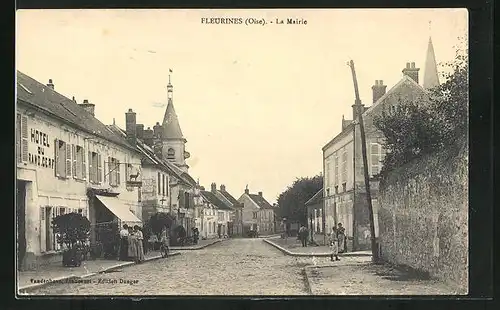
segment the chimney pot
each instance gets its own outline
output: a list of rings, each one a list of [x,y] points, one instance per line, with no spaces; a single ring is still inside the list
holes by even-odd
[[[89,100],[85,99],[83,101],[84,105],[86,103],[88,103],[88,101]]]
[[[212,183],[211,186],[211,190],[212,192],[216,192],[217,189],[216,184],[217,183]]]
[[[406,68],[410,69],[410,64],[408,61],[406,64]]]
[[[415,67],[415,62],[411,62],[411,68],[414,69]]]
[[[160,123],[158,122],[156,122],[156,125],[160,125]]]
[[[47,86],[48,87],[52,89],[54,89],[54,85],[52,79],[49,79]]]
[[[247,187],[245,190],[246,195],[247,194],[249,194],[249,189]]]
[[[225,191],[225,185],[223,184],[220,185],[220,190],[223,191]]]
[[[258,195],[262,197],[263,195],[262,191],[260,191],[259,190]]]
[[[95,105],[91,103],[89,103],[87,99],[84,99],[82,104],[78,104],[83,108],[87,111],[87,112],[93,116],[95,116]]]

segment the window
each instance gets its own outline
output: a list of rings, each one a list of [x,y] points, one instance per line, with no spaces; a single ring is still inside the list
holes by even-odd
[[[86,179],[86,164],[85,160],[84,149],[82,146],[76,145],[72,145],[72,165],[73,177],[77,179],[84,180]]]
[[[372,143],[370,149],[370,162],[371,160],[370,167],[370,175],[372,176],[376,175],[381,172],[380,171],[382,167],[382,161],[384,156],[383,152],[382,147],[380,144],[376,143]]]
[[[342,188],[343,192],[346,192],[346,183],[344,183],[346,182],[342,183]]]
[[[65,142],[61,140],[56,139],[55,142],[55,173],[57,177],[66,178],[71,177],[72,164],[71,155],[72,150],[71,145],[69,145]]]
[[[166,175],[162,174],[162,195],[165,196],[165,176]]]
[[[335,157],[334,168],[334,184],[337,185],[339,184],[339,170],[338,163],[339,165],[339,160],[338,156]]]
[[[330,195],[330,190],[328,187],[326,190],[326,197],[329,197]]]
[[[190,197],[189,192],[184,192],[184,196],[185,208],[190,208]]]
[[[162,194],[161,193],[161,174],[159,171],[157,175],[158,183],[157,181],[158,185],[158,195]]]
[[[339,192],[339,190],[337,189],[339,189],[337,184],[335,187],[335,194],[338,194]]]
[[[19,163],[28,161],[28,134],[27,117],[18,113],[16,120],[16,144],[17,162]]]
[[[347,180],[347,150],[344,149],[343,153],[342,154],[342,182],[346,182]]]
[[[112,186],[119,186],[120,184],[120,167],[121,169],[120,161],[115,158],[111,157],[108,157],[108,165],[109,185]]]
[[[175,161],[175,150],[173,148],[169,148],[167,152],[167,159],[171,161]]]
[[[257,212],[253,212],[253,219],[257,219]]]
[[[218,212],[218,220],[220,221],[224,221],[224,213],[222,212]]]
[[[326,180],[326,186],[330,186],[331,179],[330,168],[330,163],[328,162],[326,166],[325,176]]]

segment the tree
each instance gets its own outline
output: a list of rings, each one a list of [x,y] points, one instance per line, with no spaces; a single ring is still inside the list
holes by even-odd
[[[309,177],[297,178],[292,185],[287,188],[284,192],[279,195],[277,200],[278,204],[278,217],[282,218],[286,217],[289,222],[293,222],[297,221],[306,224],[306,210],[305,203],[316,193],[323,188],[323,178],[321,174],[313,177]]]
[[[87,241],[89,237],[90,231],[90,222],[87,218],[82,215],[78,213],[66,213],[68,214],[57,215],[52,221],[54,233],[58,234],[57,235],[57,242],[61,245],[65,245],[67,249],[74,249],[79,242],[83,243]]]
[[[454,61],[444,64],[444,82],[429,92],[429,100],[418,102],[400,102],[400,108],[392,111],[383,113],[374,119],[374,124],[385,136],[385,148],[387,152],[385,157],[381,174],[406,164],[414,159],[437,151],[459,147],[467,140],[468,120],[468,62],[467,49],[463,37],[456,49],[456,55]]]
[[[171,228],[175,220],[175,217],[174,217],[169,214],[162,212],[158,212],[154,214],[153,214],[147,222],[146,221],[145,227],[146,232],[149,237],[149,232],[153,233],[154,234],[159,238],[162,231],[164,227]]]

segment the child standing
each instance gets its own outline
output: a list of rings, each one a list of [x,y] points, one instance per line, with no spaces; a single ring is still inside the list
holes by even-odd
[[[339,250],[338,245],[338,239],[336,229],[334,226],[332,229],[332,231],[329,235],[329,244],[331,252],[331,261],[339,261],[338,254]]]

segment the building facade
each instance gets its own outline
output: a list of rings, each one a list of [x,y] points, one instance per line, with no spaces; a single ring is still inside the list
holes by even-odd
[[[61,248],[56,241],[51,222],[55,216],[66,213],[77,212],[89,218],[91,225],[91,242],[95,244],[99,239],[99,229],[102,223],[120,223],[141,224],[141,206],[138,202],[140,179],[129,182],[129,177],[136,174],[141,170],[140,153],[128,140],[115,134],[94,117],[94,105],[84,101],[83,105],[56,92],[52,81],[45,85],[18,71],[17,75],[16,140],[17,170],[17,197],[16,201],[19,245],[19,269],[34,269],[38,266],[60,259]]]
[[[211,190],[215,195],[231,209],[230,213],[230,217],[228,223],[228,236],[242,236],[243,230],[242,213],[243,205],[236,200],[226,189],[225,185],[220,185],[220,189],[218,191],[215,182]]]
[[[340,133],[323,147],[324,189],[323,193],[324,213],[319,217],[324,219],[324,231],[329,232],[334,225],[342,223],[345,228],[348,239],[348,250],[364,250],[370,248],[370,230],[364,178],[359,121],[357,108],[353,105],[353,120],[342,119],[342,129]],[[419,85],[419,68],[413,63],[407,63],[404,69],[402,79],[387,92],[382,80],[377,80],[372,87],[373,95],[372,105],[368,107],[362,107],[363,118],[366,136],[368,167],[375,226],[375,233],[378,237],[378,181],[377,177],[382,167],[385,151],[383,147],[384,139],[383,135],[373,124],[375,117],[383,112],[398,109],[405,102],[426,102],[429,98],[428,90]],[[430,67],[436,67],[435,59],[431,39],[429,45],[427,54],[426,73],[424,79],[426,86],[431,88],[440,85],[436,70],[429,70]]]
[[[258,194],[250,194],[248,187],[238,200],[243,206],[242,212],[243,234],[246,235],[250,231],[257,231],[259,234],[263,235],[275,233],[276,230],[275,225],[275,216],[273,207],[263,196],[263,192],[258,192]]]

